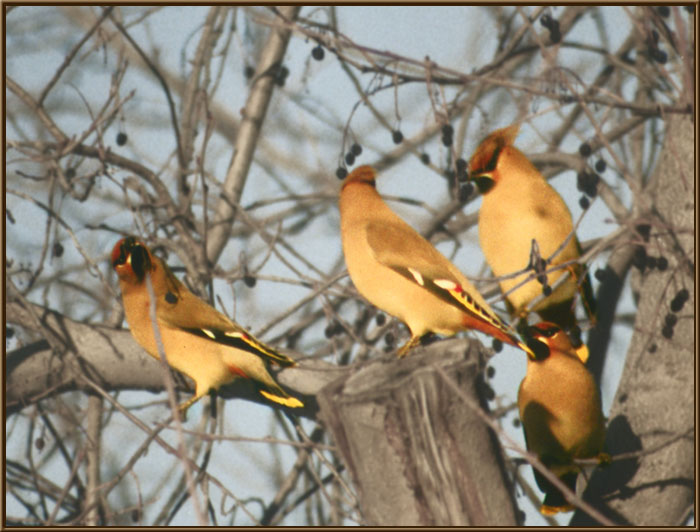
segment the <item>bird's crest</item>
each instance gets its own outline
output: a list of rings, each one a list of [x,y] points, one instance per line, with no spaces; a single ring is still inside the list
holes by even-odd
[[[368,165],[362,165],[351,172],[345,179],[342,186],[344,188],[352,183],[365,183],[375,187],[376,173],[374,168]]]
[[[517,123],[510,126],[496,130],[486,137],[477,148],[472,156],[469,166],[469,175],[475,178],[479,176],[486,175],[494,171],[501,151],[506,147],[512,145],[519,131],[520,125]]]

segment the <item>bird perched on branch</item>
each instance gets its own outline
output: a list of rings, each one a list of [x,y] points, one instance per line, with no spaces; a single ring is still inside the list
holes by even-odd
[[[264,344],[231,320],[188,290],[172,273],[164,262],[153,255],[144,243],[133,237],[127,237],[120,240],[113,249],[110,261],[118,276],[127,320],[134,338],[152,357],[160,358],[150,310],[151,301],[146,278],[150,277],[155,300],[156,321],[168,365],[194,379],[196,386],[195,395],[177,408],[183,413],[195,402],[210,391],[232,382],[239,377],[254,380],[261,395],[273,402],[292,408],[303,406],[302,402],[286,393],[269,373],[268,363],[273,362],[285,367],[296,366],[295,361]]]
[[[506,298],[511,314],[525,321],[530,311],[535,311],[544,320],[552,322],[571,332],[580,356],[585,361],[588,355],[587,348],[580,343],[580,335],[575,314],[575,296],[580,291],[588,318],[594,321],[594,303],[590,280],[583,266],[576,262],[581,254],[581,247],[575,235],[571,213],[561,197],[523,153],[512,145],[520,127],[516,124],[493,132],[478,146],[469,162],[469,175],[483,194],[478,220],[480,244],[488,264],[496,277],[511,276],[500,281],[500,287]],[[569,278],[552,291],[552,287],[567,270],[570,274]],[[527,269],[531,270],[519,275],[512,275]],[[534,274],[534,279],[524,281]],[[539,297],[539,302],[531,305]]]
[[[536,454],[542,463],[574,492],[580,467],[575,464],[575,459],[596,458],[601,463],[609,462],[610,457],[602,451],[605,438],[604,418],[598,388],[593,377],[579,358],[566,333],[554,323],[542,322],[527,328],[525,334],[533,354],[528,357],[526,376],[521,383],[518,394],[518,406],[528,450]],[[534,475],[538,485],[545,495],[540,511],[545,515],[574,509],[562,492],[543,476],[539,471],[535,470]]]
[[[411,339],[397,351],[399,357],[405,356],[411,348],[418,344],[421,337],[429,333],[452,335],[461,330],[476,329],[524,350],[528,349],[511,328],[498,317],[472,284],[446,257],[391,210],[382,199],[375,188],[375,170],[369,166],[362,166],[355,169],[343,182],[339,200],[342,243],[349,274],[359,292],[375,306],[404,322],[411,331]]]

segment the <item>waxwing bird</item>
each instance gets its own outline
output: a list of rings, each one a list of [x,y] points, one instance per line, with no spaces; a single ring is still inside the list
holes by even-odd
[[[587,314],[593,321],[594,305],[590,279],[582,265],[576,263],[581,253],[580,245],[575,235],[571,214],[561,197],[523,153],[512,145],[520,127],[516,124],[493,132],[478,146],[469,163],[469,174],[482,193],[482,204],[479,211],[479,241],[487,262],[496,277],[512,276],[500,281],[501,290],[505,294],[511,314],[525,321],[530,311],[534,311],[544,320],[555,323],[564,329],[577,331],[575,342],[578,349],[580,331],[577,326],[574,303],[576,294],[580,291]],[[567,269],[570,273],[569,278],[549,295],[531,308],[529,304],[553,286]],[[532,271],[515,276],[511,275],[530,267],[538,273],[538,277],[522,284]],[[588,352],[582,345],[578,355],[585,361]],[[533,241],[536,241],[539,257],[533,256]]]
[[[533,354],[528,357],[527,372],[520,386],[518,394],[518,406],[528,450],[537,455],[541,462],[575,492],[576,481],[580,468],[574,463],[574,459],[597,458],[600,463],[608,462],[611,458],[602,451],[605,438],[605,429],[600,397],[594,378],[579,358],[566,333],[557,324],[542,322],[527,328],[525,335]],[[538,486],[546,494],[540,510],[544,515],[573,510],[561,491],[535,469],[535,476]]]
[[[375,188],[375,170],[369,166],[360,166],[344,179],[339,201],[343,250],[349,274],[359,292],[370,302],[382,310],[404,322],[410,330],[411,338],[398,352],[399,357],[405,356],[428,332],[451,336],[461,330],[476,329],[525,350],[527,346],[517,338],[514,331],[497,316],[472,284],[446,257],[391,210],[382,199]]]
[[[127,237],[120,240],[113,249],[111,257],[112,265],[118,275],[127,322],[136,341],[154,358],[160,358],[152,321],[150,317],[150,298],[145,279],[150,275],[156,306],[156,320],[168,365],[194,379],[196,386],[195,395],[178,407],[182,412],[207,393],[233,381],[238,377],[254,380],[260,393],[269,400],[288,407],[303,407],[302,402],[286,393],[269,373],[268,364],[273,362],[285,367],[296,366],[295,361],[261,342],[234,322],[188,290],[172,273],[165,263],[151,253],[144,243],[133,237]]]

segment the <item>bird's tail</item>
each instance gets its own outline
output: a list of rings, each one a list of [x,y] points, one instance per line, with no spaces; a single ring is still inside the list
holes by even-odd
[[[301,401],[294,397],[289,395],[280,388],[272,392],[268,390],[262,389],[259,390],[260,394],[269,400],[281,405],[291,408],[299,408],[305,406]]]

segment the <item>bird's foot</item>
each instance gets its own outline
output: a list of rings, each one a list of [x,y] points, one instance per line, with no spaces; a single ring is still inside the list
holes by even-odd
[[[400,359],[405,357],[411,349],[420,343],[420,336],[412,336],[397,352],[397,357]]]

